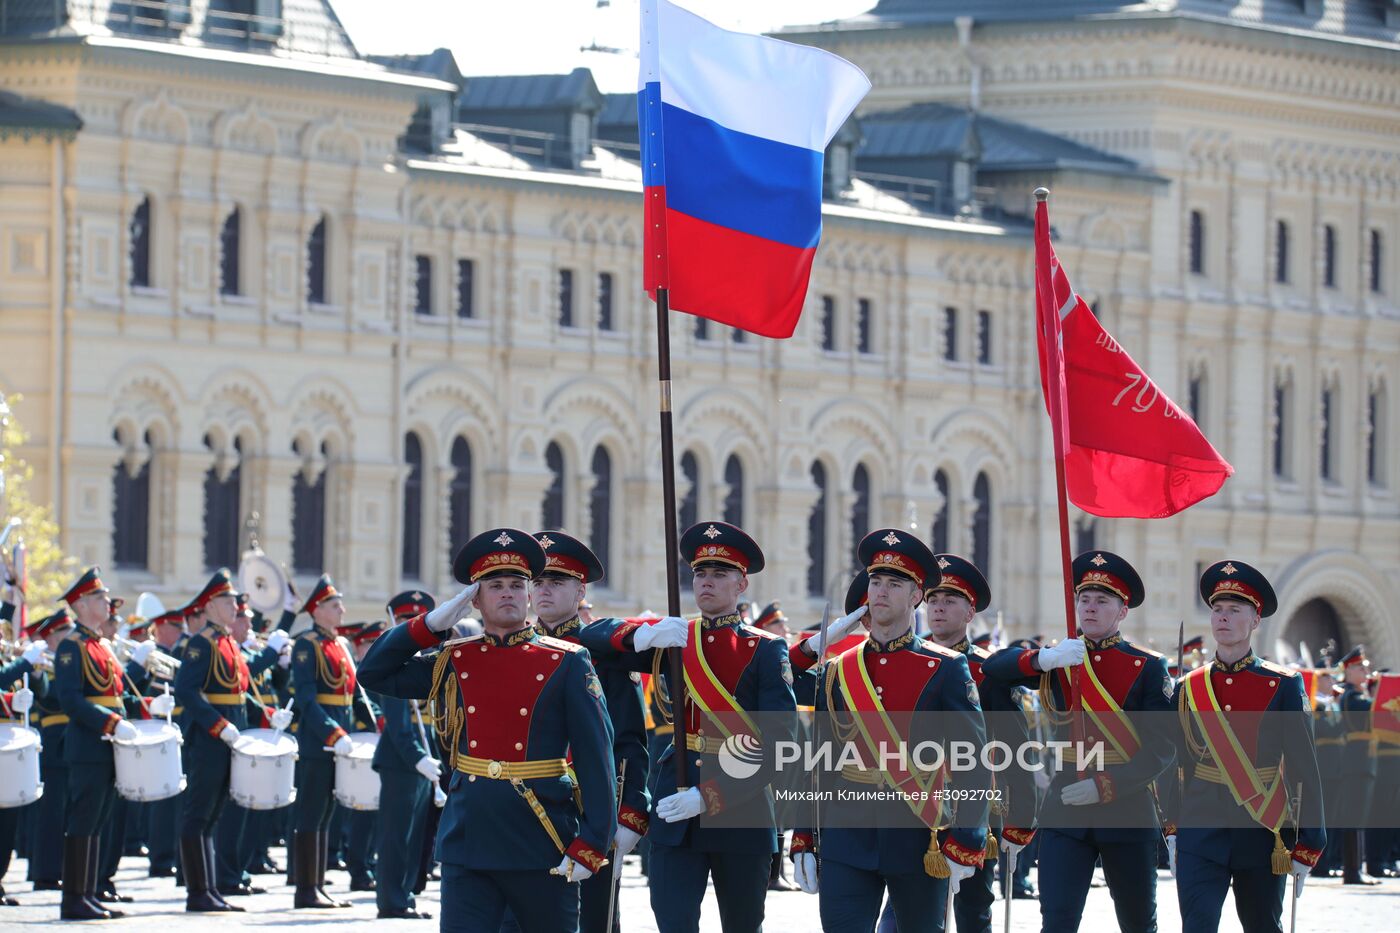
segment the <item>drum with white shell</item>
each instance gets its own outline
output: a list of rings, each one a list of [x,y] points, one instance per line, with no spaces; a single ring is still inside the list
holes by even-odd
[[[140,802],[148,802],[166,799],[174,796],[185,790],[186,782],[181,763],[180,748],[183,741],[179,728],[163,719],[149,720],[127,720],[139,733],[134,739],[113,742],[117,792],[125,799]]]
[[[39,734],[36,730],[13,724],[2,724],[0,728],[0,808],[13,808],[23,806],[36,800],[43,795],[43,786],[40,780],[40,753],[42,748]]]
[[[334,796],[342,806],[355,810],[375,810],[379,809],[380,779],[378,773],[372,769],[372,761],[380,736],[372,732],[355,732],[348,735],[352,743],[352,751],[347,755],[337,755],[335,759],[335,779]]]
[[[259,728],[244,730],[232,748],[230,774],[230,798],[248,810],[268,810],[280,808],[294,802],[296,798],[294,778],[297,755],[297,742],[292,736],[276,730]]]

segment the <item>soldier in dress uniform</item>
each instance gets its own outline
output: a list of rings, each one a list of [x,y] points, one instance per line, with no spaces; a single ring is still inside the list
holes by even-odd
[[[433,798],[433,788],[441,776],[441,765],[427,743],[427,703],[420,705],[418,700],[381,695],[380,707],[385,723],[372,763],[381,780],[381,789],[377,839],[378,861],[376,897],[379,918],[429,919],[432,915],[417,908],[413,889],[417,874],[424,830]],[[400,593],[388,601],[386,608],[395,625],[401,625],[436,608],[434,597],[418,589]]]
[[[971,562],[955,554],[936,554],[937,575],[927,580],[925,598],[931,641],[965,656],[977,690],[982,711],[993,714],[987,718],[987,737],[1017,750],[1029,740],[1028,723],[1006,682],[986,678],[981,666],[992,654],[986,647],[969,642],[968,631],[977,614],[986,610],[992,600],[991,590],[982,572]],[[992,807],[986,856],[974,877],[960,887],[954,906],[958,933],[990,933],[995,870],[999,847],[1006,850],[1012,862],[1033,839],[1037,805],[1034,785],[1030,772],[1014,766],[995,776],[996,801]]]
[[[289,858],[296,888],[294,908],[350,907],[351,903],[330,898],[324,890],[335,773],[334,756],[348,754],[353,746],[347,734],[352,730],[357,681],[356,672],[346,644],[336,635],[345,613],[342,599],[329,576],[322,574],[300,610],[311,616],[312,628],[297,639],[293,647],[291,669],[298,719],[299,768],[293,845]]]
[[[1174,762],[1173,740],[1160,715],[1119,720],[1114,713],[1170,712],[1175,686],[1162,655],[1127,641],[1119,631],[1130,610],[1142,604],[1145,594],[1140,577],[1128,561],[1107,551],[1095,550],[1077,556],[1072,565],[1079,636],[1042,649],[1006,648],[983,663],[985,676],[1014,684],[1039,685],[1042,713],[1067,741],[1075,738],[1066,712],[1071,694],[1071,667],[1082,665],[1079,680],[1082,710],[1100,714],[1099,720],[1081,717],[1085,746],[1103,743],[1105,768],[1092,774],[1078,774],[1072,755],[1053,779],[1040,812],[1039,879],[1043,929],[1047,933],[1074,933],[1078,928],[1096,863],[1101,860],[1120,928],[1126,933],[1145,933],[1156,929],[1155,894],[1159,829],[1152,784]]]
[[[1343,751],[1337,825],[1342,838],[1343,883],[1349,885],[1368,885],[1377,883],[1361,874],[1364,830],[1368,820],[1377,770],[1377,763],[1371,728],[1371,702],[1366,686],[1370,663],[1366,656],[1364,646],[1358,644],[1340,659],[1344,688],[1338,704],[1345,736]]]
[[[239,615],[238,593],[226,568],[216,571],[192,603],[205,623],[189,640],[175,682],[175,695],[185,710],[185,736],[188,778],[179,846],[186,890],[186,912],[242,911],[225,900],[217,885],[213,830],[228,800],[232,747],[243,729],[249,728],[246,701],[252,676],[273,665],[287,639],[284,634],[276,637],[250,662],[232,632]],[[283,729],[290,724],[290,713],[280,714]]]
[[[337,812],[343,815],[344,833],[342,840],[345,865],[350,877],[350,890],[358,892],[375,891],[377,886],[375,845],[379,810],[353,810],[337,806]],[[380,733],[383,725],[383,715],[380,708],[383,698],[366,690],[362,686],[358,689],[354,708],[354,731]],[[375,639],[387,629],[387,624],[380,620],[360,622],[346,635],[357,665]]]
[[[119,741],[134,739],[138,732],[123,715],[140,715],[141,699],[131,690],[113,653],[99,632],[109,617],[112,601],[96,566],[85,571],[62,597],[78,623],[74,632],[61,642],[55,652],[55,685],[62,711],[69,717],[64,740],[64,758],[69,767],[61,919],[107,919],[123,915],[121,911],[105,908],[96,900],[100,859],[100,835],[110,815],[117,792],[112,745],[103,739],[109,735]],[[173,698],[166,696],[151,701],[150,712],[163,717],[173,708]]]
[[[674,742],[662,752],[651,777],[654,808],[648,831],[652,847],[648,869],[651,901],[660,933],[696,932],[707,881],[711,879],[725,929],[758,930],[762,925],[771,861],[778,844],[768,779],[762,774],[748,780],[731,779],[715,767],[714,756],[722,745],[727,723],[750,712],[765,712],[765,746],[796,735],[796,708],[786,640],[746,624],[737,607],[752,575],[764,569],[764,555],[756,542],[739,528],[721,521],[700,522],[679,537],[679,554],[694,570],[693,589],[701,617],[691,620],[669,616],[652,624],[620,619],[603,620],[583,631],[581,641],[603,668],[619,664],[640,671],[651,671],[668,713],[669,698],[682,694],[682,685],[671,683],[662,648],[682,647],[687,672],[684,685],[687,749],[692,787],[677,789]],[[700,817],[728,810],[733,828],[706,826]],[[706,712],[729,716],[716,722]]]
[[[614,768],[620,772],[626,761],[624,781],[617,807],[617,827],[609,866],[580,885],[580,933],[605,933],[610,897],[624,858],[637,846],[647,831],[650,802],[647,786],[649,763],[640,675],[614,666],[599,666],[598,671],[613,732]],[[580,540],[558,531],[536,533],[535,537],[546,554],[546,566],[531,584],[531,602],[537,617],[536,626],[543,635],[577,644],[585,627],[576,610],[585,598],[587,584],[601,581],[606,571],[594,553]],[[620,915],[614,912],[613,930],[621,929]]]
[[[1301,675],[1255,656],[1251,646],[1253,632],[1278,607],[1273,589],[1262,573],[1240,560],[1225,560],[1207,567],[1199,582],[1200,595],[1210,608],[1215,659],[1180,680],[1175,703],[1179,713],[1178,756],[1184,775],[1179,811],[1167,826],[1184,930],[1216,931],[1227,892],[1233,888],[1236,911],[1245,933],[1280,932],[1285,883],[1291,873],[1299,886],[1317,862],[1325,845],[1320,778],[1313,736],[1311,711]],[[1289,801],[1302,784],[1301,813]]]
[[[60,706],[52,672],[30,676],[36,699],[30,714],[31,727],[39,731],[42,748],[40,756],[40,777],[45,794],[40,798],[36,815],[30,826],[30,855],[28,878],[36,891],[61,889],[63,858],[62,829],[64,825],[67,792],[68,768],[64,760],[64,737],[69,719]],[[39,620],[30,627],[30,635],[53,653],[62,639],[72,633],[74,624],[66,609],[60,610]]]
[[[561,933],[578,929],[578,883],[603,870],[616,829],[612,736],[602,686],[586,651],[572,643],[542,635],[527,616],[529,581],[546,567],[545,551],[531,535],[515,529],[499,528],[475,536],[457,553],[452,574],[467,586],[454,598],[393,628],[374,643],[361,666],[365,684],[383,694],[408,699],[435,698],[439,739],[453,774],[438,837],[443,876],[441,930],[496,933],[507,911],[530,933]],[[454,625],[475,607],[486,630],[480,635],[443,641]],[[435,657],[416,655],[441,646]]]
[[[796,667],[816,670],[802,679],[813,688],[819,739],[853,744],[862,757],[860,765],[844,765],[828,786],[822,774],[822,793],[861,795],[875,790],[904,792],[915,820],[872,815],[873,826],[834,824],[820,828],[807,824],[795,831],[792,848],[796,880],[805,892],[820,894],[821,928],[836,931],[871,931],[879,918],[882,898],[888,893],[894,920],[902,933],[943,930],[948,897],[977,872],[985,854],[988,775],[980,769],[954,775],[922,772],[883,752],[924,741],[985,743],[986,733],[977,690],[964,655],[914,635],[915,611],[924,600],[925,584],[939,579],[935,556],[915,537],[897,529],[877,529],[860,541],[857,554],[868,575],[867,613],[854,612],[855,619],[868,618],[869,638],[820,666],[815,645],[792,652]],[[971,791],[974,798],[961,804],[955,828],[947,829],[951,812],[942,796],[952,789]],[[892,717],[910,725],[887,728],[891,713],[953,713],[946,717]],[[834,641],[851,617],[850,613],[826,633]]]

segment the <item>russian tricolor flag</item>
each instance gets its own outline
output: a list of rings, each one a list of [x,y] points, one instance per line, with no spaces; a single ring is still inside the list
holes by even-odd
[[[820,238],[824,148],[871,86],[859,68],[827,51],[755,35],[730,32],[665,0],[643,0],[638,105],[645,194],[644,285],[649,294],[666,287],[672,308],[769,337],[786,338],[794,332],[805,298],[812,261]]]

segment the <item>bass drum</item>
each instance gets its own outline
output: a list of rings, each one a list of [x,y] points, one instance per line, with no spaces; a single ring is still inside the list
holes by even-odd
[[[40,753],[42,749],[39,733],[32,729],[12,724],[0,725],[0,808],[12,808],[24,806],[40,798],[43,792],[43,786],[40,780]]]
[[[355,810],[375,810],[379,809],[380,779],[378,773],[372,768],[372,761],[380,736],[372,732],[357,732],[348,734],[353,746],[350,754],[336,756],[334,797],[342,806]]]
[[[230,798],[248,810],[273,810],[295,802],[295,763],[297,759],[297,744],[294,738],[286,733],[268,729],[250,729],[242,732],[232,749],[230,773]]]

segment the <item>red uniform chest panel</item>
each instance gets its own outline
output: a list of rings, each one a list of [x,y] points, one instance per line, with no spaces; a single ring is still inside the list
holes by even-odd
[[[1094,674],[1107,692],[1121,706],[1145,667],[1147,659],[1127,653],[1115,647],[1100,649],[1091,649],[1086,656],[1093,666]],[[1068,673],[1069,669],[1062,668],[1057,671],[1063,697],[1068,698],[1072,695]]]
[[[250,673],[245,659],[239,647],[231,635],[221,635],[216,638],[215,648],[221,673],[226,677],[235,671],[237,675],[236,692],[248,692],[250,680]],[[211,665],[211,678],[213,673]],[[220,685],[220,689],[225,689]]]
[[[526,760],[530,727],[537,701],[547,682],[561,666],[565,652],[538,644],[526,642],[515,646],[503,647],[479,643],[468,643],[452,647],[452,663],[462,700],[465,722],[463,752],[471,756],[506,761]]]
[[[985,677],[982,667],[984,660],[991,655],[977,648],[973,648],[967,655],[967,661],[975,684],[980,687]]]
[[[351,666],[347,655],[338,640],[327,640],[319,643],[327,666],[328,671],[332,678],[339,680],[344,674],[345,680],[339,691],[345,695],[352,695],[356,692],[357,683],[355,673]]]
[[[710,669],[729,694],[733,695],[744,672],[753,659],[762,637],[744,632],[736,628],[726,627],[701,633],[703,641],[703,656]],[[688,692],[686,705],[691,731],[705,725],[698,710],[690,701]],[[686,651],[694,650],[687,645]]]
[[[98,675],[104,680],[111,678],[111,685],[104,695],[120,696],[123,692],[123,683],[121,666],[112,653],[101,640],[94,638],[86,641],[85,645],[90,661]]]
[[[1279,675],[1264,671],[1247,670],[1238,672],[1212,671],[1210,675],[1212,689],[1221,709],[1228,714],[1226,718],[1246,754],[1252,759],[1257,751],[1260,725],[1264,722],[1263,711],[1268,708],[1279,688],[1282,679]]]
[[[865,657],[865,664],[882,704],[887,711],[915,711],[920,697],[941,666],[942,659],[906,650],[884,653],[868,652]]]

